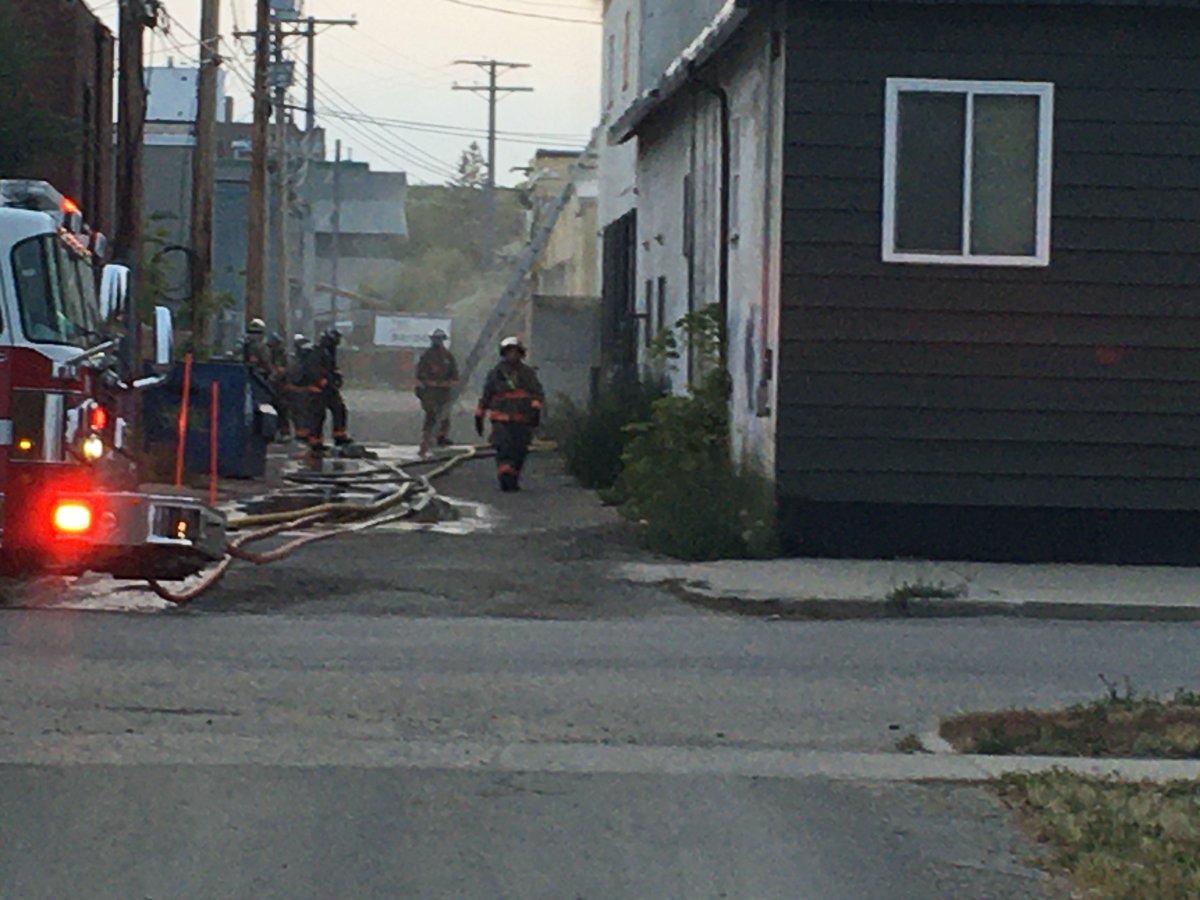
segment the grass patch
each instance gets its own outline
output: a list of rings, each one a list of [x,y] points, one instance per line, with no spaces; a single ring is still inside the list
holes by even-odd
[[[1165,784],[1133,783],[1056,771],[1033,775],[1008,775],[993,784],[1004,803],[1015,811],[1032,837],[1050,851],[1041,861],[1052,872],[1069,876],[1084,897],[1100,900],[1151,900],[1200,897],[1200,782],[1187,781]]]
[[[919,582],[905,582],[888,592],[886,596],[887,601],[903,610],[907,609],[912,601],[927,600],[946,600],[964,598],[967,593],[966,585],[950,586],[942,582],[933,583]]]
[[[1181,690],[1168,699],[1137,695],[1129,685],[1123,693],[1110,684],[1107,698],[1054,711],[1012,710],[962,715],[944,721],[940,729],[941,736],[961,752],[988,755],[1017,755],[1174,759],[1200,759],[1200,694]]]

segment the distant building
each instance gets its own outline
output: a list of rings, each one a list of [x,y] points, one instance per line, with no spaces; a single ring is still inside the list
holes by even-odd
[[[574,185],[569,201],[561,211],[547,246],[535,264],[531,274],[534,294],[583,297],[598,297],[600,281],[597,236],[598,170],[594,154],[581,164],[579,151],[539,150],[531,162],[526,190],[532,207],[532,227],[537,230],[549,208],[557,203],[565,186],[573,179]]]
[[[334,163],[325,161],[325,132],[319,128],[307,133],[288,123],[289,169],[293,186],[288,199],[288,265],[293,319],[287,330],[308,330],[316,319],[326,322],[335,308],[333,297],[319,286],[332,286],[336,251],[338,287],[355,293],[365,284],[384,281],[395,272],[407,234],[406,203],[407,177],[404,173],[372,172],[367,164],[345,161],[340,165],[341,235],[335,241],[333,219],[335,202]],[[149,96],[145,139],[145,211],[148,235],[167,273],[168,300],[184,301],[188,292],[187,264],[191,246],[190,225],[197,71],[193,68],[171,65],[147,69]],[[241,332],[244,315],[251,123],[234,122],[232,102],[228,97],[218,108],[214,249],[214,290],[233,298],[233,305],[214,324],[214,347],[230,350]],[[267,319],[276,324],[274,306],[276,272],[269,256],[265,302]],[[268,179],[268,203],[274,203],[274,179]]]
[[[340,164],[329,160],[311,165],[301,196],[309,211],[305,234],[306,258],[312,262],[307,274],[306,293],[313,317],[329,321],[334,313],[350,307],[344,298],[337,300],[327,287],[358,292],[369,286],[387,283],[396,274],[408,236],[406,209],[408,182],[405,172],[373,172],[368,164],[343,160]]]
[[[22,171],[1,173],[7,177],[30,177],[46,180],[80,204],[88,221],[105,232],[113,232],[113,126],[114,36],[83,3],[72,0],[6,0],[11,13],[26,35],[36,35],[30,67],[23,84],[5,89],[27,91],[45,109],[80,125],[74,144],[34,162]]]
[[[597,219],[599,187],[597,161],[594,152],[581,157],[578,151],[539,150],[530,164],[527,191],[532,210],[532,230],[537,233],[556,209],[558,216],[548,242],[530,273],[531,298],[527,310],[526,330],[531,358],[554,394],[565,395],[575,402],[584,405],[592,394],[600,362],[600,338],[601,304],[599,294],[598,223]],[[566,204],[558,209],[567,185],[573,186]]]

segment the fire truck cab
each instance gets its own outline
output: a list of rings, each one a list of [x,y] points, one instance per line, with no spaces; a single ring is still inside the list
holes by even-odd
[[[0,179],[0,529],[0,574],[24,578],[51,572],[71,574],[92,570],[127,578],[183,578],[221,556],[224,546],[224,518],[192,498],[140,494],[130,426],[137,391],[153,385],[156,378],[140,378],[129,349],[127,326],[129,272],[121,267],[103,265],[105,238],[87,227],[78,206],[45,182]],[[171,327],[169,311],[161,307],[156,314],[156,363],[169,364]]]

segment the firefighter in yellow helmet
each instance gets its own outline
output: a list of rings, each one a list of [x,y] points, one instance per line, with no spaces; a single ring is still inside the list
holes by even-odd
[[[497,473],[501,490],[507,492],[520,491],[520,478],[532,440],[534,430],[540,425],[545,402],[544,391],[535,371],[525,363],[526,349],[519,337],[508,337],[500,343],[500,363],[489,373],[476,413],[476,430],[482,437],[484,417],[490,418],[493,427],[491,441],[497,452]]]

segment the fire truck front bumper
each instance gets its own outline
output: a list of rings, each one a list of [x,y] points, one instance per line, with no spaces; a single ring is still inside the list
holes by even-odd
[[[224,556],[226,547],[226,520],[221,514],[200,502],[186,497],[129,493],[87,493],[60,496],[56,501],[53,513],[53,556],[59,570],[72,572],[93,571],[107,573],[119,578],[177,580],[196,574]]]

